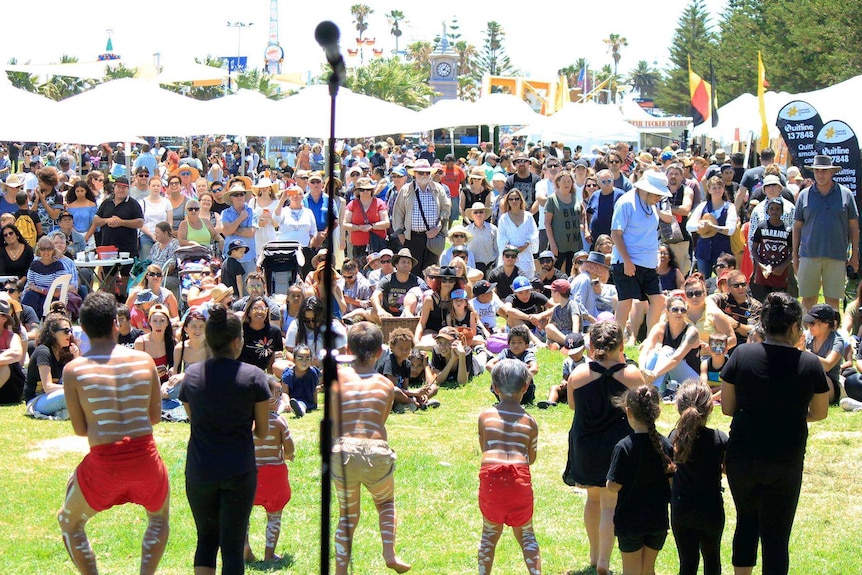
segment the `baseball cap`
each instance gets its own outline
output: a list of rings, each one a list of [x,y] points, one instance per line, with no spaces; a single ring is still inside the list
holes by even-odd
[[[581,352],[585,347],[585,341],[583,335],[579,333],[573,333],[566,336],[564,346],[566,348],[569,355],[573,355]]]
[[[399,166],[395,168],[394,168],[391,173],[394,176],[399,176],[404,177],[408,176],[406,168],[403,166]]]
[[[123,176],[119,177],[114,180],[114,184],[115,186],[120,185],[129,186],[129,181],[127,177]]]
[[[552,291],[560,293],[567,293],[571,291],[571,285],[569,281],[565,279],[560,278],[553,281],[550,288]]]
[[[503,248],[502,253],[509,253],[513,252],[519,255],[520,251],[516,246],[509,244]]]
[[[512,287],[512,291],[516,293],[523,291],[531,290],[532,286],[530,282],[527,277],[521,276],[517,276],[513,282]]]
[[[817,320],[824,321],[835,321],[837,318],[837,312],[832,307],[827,304],[817,304],[810,309],[802,318],[803,322],[810,324]]]
[[[474,296],[479,296],[491,292],[495,287],[497,283],[491,283],[486,280],[478,280],[473,286],[473,292]]]
[[[236,239],[231,241],[228,245],[227,250],[226,250],[228,254],[234,250],[242,248],[247,252],[249,251],[249,247],[244,241],[239,239]]]
[[[783,208],[783,202],[781,198],[780,197],[777,197],[767,200],[766,205],[767,210],[771,205],[777,205]]]
[[[465,290],[461,289],[456,289],[451,292],[450,297],[452,300],[459,299],[467,299],[467,293]]]
[[[435,339],[446,339],[450,341],[455,341],[458,337],[458,332],[454,328],[446,326],[440,329],[440,331],[436,334]]]
[[[589,163],[584,159],[579,159],[574,162],[574,168],[576,169],[579,167],[587,168],[589,167]]]

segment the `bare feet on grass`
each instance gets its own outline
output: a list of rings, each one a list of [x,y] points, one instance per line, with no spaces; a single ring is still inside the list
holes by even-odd
[[[392,559],[386,559],[386,565],[388,568],[393,570],[397,573],[404,573],[411,569],[411,565],[404,562],[397,556]]]

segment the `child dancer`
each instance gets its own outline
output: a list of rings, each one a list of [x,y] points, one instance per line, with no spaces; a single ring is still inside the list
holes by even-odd
[[[282,512],[291,497],[288,470],[284,460],[293,460],[295,453],[294,443],[284,416],[277,413],[281,401],[282,386],[274,376],[267,377],[271,393],[269,420],[269,433],[264,440],[255,438],[255,456],[258,474],[254,505],[263,506],[267,515],[264,562],[277,562],[282,558],[274,553],[280,535]],[[256,561],[246,534],[245,553],[246,562]]]
[[[491,372],[493,388],[500,401],[496,406],[486,409],[479,417],[479,438],[482,455],[480,474],[479,506],[483,516],[483,530],[478,553],[478,570],[480,575],[491,575],[496,547],[505,524],[511,526],[521,548],[529,575],[541,575],[541,560],[539,547],[532,528],[533,496],[529,466],[535,462],[537,451],[538,429],[535,419],[524,411],[520,403],[532,379],[525,363],[512,359],[502,359]]]
[[[628,421],[633,433],[621,440],[615,447],[607,477],[607,489],[619,493],[614,515],[615,534],[618,539],[623,565],[623,575],[650,575],[654,573],[655,560],[665,541],[669,525],[668,516],[668,504],[670,500],[670,479],[676,467],[671,459],[672,448],[670,442],[655,429],[655,422],[661,412],[658,391],[653,385],[642,385],[637,388],[628,390],[618,399],[618,404],[625,409]]]
[[[706,427],[707,420],[713,409],[712,393],[708,385],[700,381],[687,380],[678,391],[675,404],[681,417],[669,437],[673,445],[674,458],[677,468],[672,481],[671,522],[680,562],[679,575],[696,575],[701,553],[704,561],[704,575],[721,575],[720,545],[725,519],[721,483],[721,476],[728,437],[724,432]]]

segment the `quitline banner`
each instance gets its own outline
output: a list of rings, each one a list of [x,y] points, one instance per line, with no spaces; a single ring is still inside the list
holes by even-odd
[[[862,208],[862,194],[857,193],[860,188],[859,176],[862,171],[862,161],[857,137],[851,127],[841,120],[833,120],[823,125],[817,136],[815,146],[820,154],[831,155],[833,164],[842,166],[842,170],[833,176],[834,181],[847,187],[855,196],[857,208]]]
[[[805,165],[810,165],[814,156],[818,153],[815,146],[817,137],[823,127],[823,122],[817,110],[811,105],[804,101],[796,100],[785,105],[779,112],[776,124],[793,158],[793,164],[806,172]]]

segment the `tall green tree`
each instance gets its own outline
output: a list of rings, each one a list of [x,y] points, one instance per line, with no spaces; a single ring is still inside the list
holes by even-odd
[[[344,86],[355,92],[360,93],[404,106],[414,110],[422,109],[430,105],[430,99],[435,93],[428,83],[428,74],[427,69],[419,70],[413,64],[402,61],[398,56],[391,58],[382,58],[371,60],[368,65],[349,69]]]
[[[482,77],[486,74],[493,76],[510,75],[518,75],[518,71],[512,64],[506,52],[504,43],[506,34],[502,26],[497,21],[488,21],[482,49],[476,60],[476,69],[475,74],[477,82],[481,82]]]
[[[404,13],[400,10],[393,10],[389,13],[385,15],[390,26],[390,33],[395,39],[395,53],[399,55],[399,40],[403,33],[400,26],[401,22],[406,22]]]
[[[641,98],[652,98],[659,83],[660,75],[656,70],[650,67],[649,63],[644,60],[639,60],[635,68],[629,74],[626,80],[638,93]]]
[[[621,58],[620,50],[628,45],[627,39],[619,34],[611,33],[608,38],[604,39],[603,42],[608,45],[608,50],[611,54],[614,63],[613,72],[613,87],[611,91],[611,98],[613,102],[616,102],[616,97],[618,86],[618,81],[619,77],[618,72],[618,65]]]
[[[691,57],[693,69],[698,70],[701,76],[706,76],[709,60],[715,52],[715,35],[711,28],[708,11],[703,0],[691,0],[678,20],[669,51],[670,65],[658,86],[656,101],[659,107],[672,114],[688,115],[690,110],[690,100],[688,78],[688,58]],[[751,42],[752,34],[739,39],[744,42]],[[717,82],[721,88],[724,77]],[[716,69],[717,77],[721,76]]]
[[[474,101],[479,97],[479,87],[476,82],[474,77],[478,52],[475,46],[463,40],[459,40],[454,43],[453,47],[457,55],[458,95],[459,99]]]

